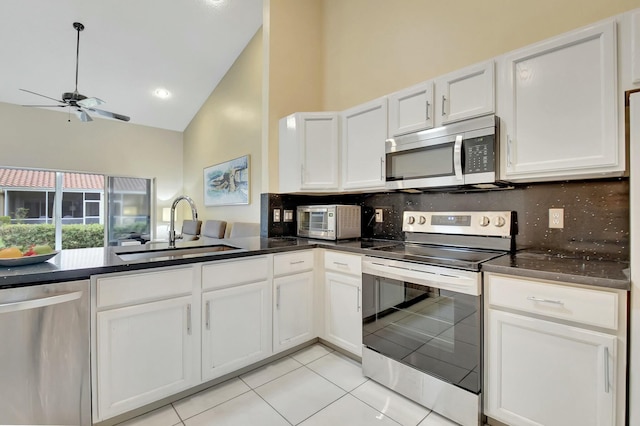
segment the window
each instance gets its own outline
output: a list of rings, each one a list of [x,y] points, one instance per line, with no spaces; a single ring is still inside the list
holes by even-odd
[[[0,241],[0,245],[17,245],[23,247],[33,244],[48,244],[57,248],[77,248],[105,246],[105,235],[108,235],[109,245],[116,245],[125,240],[136,239],[141,242],[150,238],[152,179],[109,177],[95,174],[26,169],[0,168]],[[113,203],[105,203],[105,182],[106,178],[111,184]],[[10,225],[36,225],[40,228],[14,228],[10,233],[8,228],[2,229],[3,224]],[[58,193],[61,200],[60,206],[55,205]],[[105,222],[105,216],[114,220]],[[56,232],[58,225],[62,232]],[[56,233],[60,240],[56,242]],[[60,209],[56,215],[56,208]]]

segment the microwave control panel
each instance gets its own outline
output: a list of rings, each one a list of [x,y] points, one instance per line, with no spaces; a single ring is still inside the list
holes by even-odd
[[[464,164],[464,173],[469,174],[489,172],[495,172],[495,135],[488,135],[464,140],[464,151],[465,155]]]

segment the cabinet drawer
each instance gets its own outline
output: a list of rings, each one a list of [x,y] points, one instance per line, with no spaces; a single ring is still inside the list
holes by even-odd
[[[296,252],[278,255],[274,255],[274,275],[284,275],[312,269],[314,264],[314,256],[313,251],[303,251],[299,252]]]
[[[504,307],[546,316],[615,330],[618,326],[619,295],[615,292],[603,291],[561,285],[550,282],[533,280],[490,274],[486,274],[489,293],[488,303],[494,307]]]
[[[361,257],[357,255],[353,255],[335,252],[326,250],[324,254],[324,266],[326,270],[334,271],[353,275],[360,276],[362,271],[361,264]]]
[[[97,277],[97,307],[102,308],[120,305],[139,303],[193,293],[194,275],[192,266],[184,268],[155,270],[148,272],[102,277]]]
[[[225,287],[240,284],[267,280],[268,274],[268,259],[265,255],[257,258],[217,262],[203,266],[202,273],[202,286],[203,290]]]

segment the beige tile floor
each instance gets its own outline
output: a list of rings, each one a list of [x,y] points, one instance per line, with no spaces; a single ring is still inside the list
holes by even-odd
[[[362,376],[360,364],[321,344],[315,344],[284,358],[164,407],[122,423],[118,426],[172,426],[176,425],[197,426],[213,425],[232,426],[343,426],[395,425],[412,426],[452,426],[454,423]]]

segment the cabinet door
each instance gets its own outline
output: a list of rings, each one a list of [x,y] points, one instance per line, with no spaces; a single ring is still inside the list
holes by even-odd
[[[301,116],[298,122],[301,128],[298,134],[302,161],[302,189],[318,189],[322,190],[333,189],[338,189],[339,183],[338,115],[334,113],[306,113]]]
[[[193,328],[192,296],[186,296],[127,307],[97,312],[97,381],[99,418],[106,419],[176,393],[197,384],[197,367],[193,361],[198,340]]]
[[[330,342],[359,356],[362,356],[362,347],[361,278],[330,272],[325,273],[325,338]]]
[[[615,425],[616,337],[601,333],[490,309],[488,315],[488,367],[486,384],[488,392],[485,402],[486,415],[513,426],[524,425],[564,426],[568,425],[597,426]]]
[[[508,180],[547,180],[576,177],[587,177],[601,173],[622,172],[624,168],[624,154],[618,138],[616,90],[617,74],[615,21],[611,21],[560,36],[506,55],[503,60],[498,92],[504,94],[504,108],[499,111],[506,125],[503,129],[503,166]]]
[[[439,112],[436,116],[436,126],[488,114],[495,112],[495,90],[494,61],[479,63],[445,75],[436,79],[436,107]]]
[[[387,98],[382,98],[342,112],[342,154],[343,164],[342,185],[343,189],[380,189],[385,187],[385,143],[387,136]]]
[[[393,94],[389,95],[388,100],[388,123],[389,127],[387,136],[392,137],[434,127],[434,105],[433,82],[430,81],[421,83]]]
[[[278,352],[305,342],[315,337],[313,326],[313,272],[307,272],[274,279],[274,353]]]
[[[327,112],[318,112],[316,113],[297,113],[281,119],[279,125],[279,160],[280,192],[297,192],[301,190],[339,190],[339,121],[337,113]]]
[[[208,292],[203,295],[203,310],[202,371],[203,381],[215,378],[265,358],[271,354],[271,294],[269,282],[264,281],[215,291]]]

